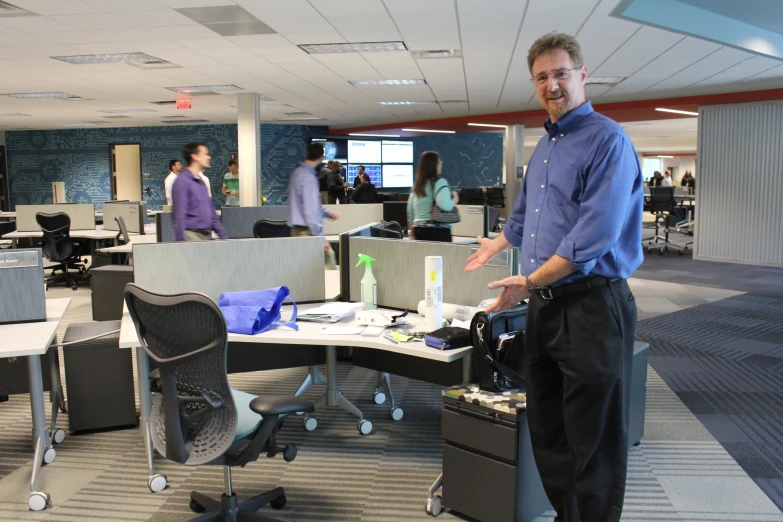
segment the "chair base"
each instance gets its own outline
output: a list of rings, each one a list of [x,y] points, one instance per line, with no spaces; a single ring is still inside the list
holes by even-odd
[[[286,502],[284,488],[277,488],[239,503],[236,494],[229,495],[223,494],[219,500],[207,496],[197,492],[191,492],[190,508],[195,512],[209,511],[191,520],[192,522],[284,522],[278,519],[255,513],[269,503],[275,509],[282,509]]]
[[[87,271],[84,266],[79,264],[80,265],[70,265],[66,267],[62,265],[44,268],[47,270],[51,270],[51,276],[45,279],[46,288],[51,285],[62,283],[75,290],[80,282],[89,282],[89,276]]]

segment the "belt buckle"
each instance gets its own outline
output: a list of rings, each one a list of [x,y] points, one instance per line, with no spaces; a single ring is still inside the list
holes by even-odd
[[[550,301],[554,299],[554,297],[552,293],[552,288],[550,287],[544,287],[539,289],[539,293],[541,297],[545,300]]]

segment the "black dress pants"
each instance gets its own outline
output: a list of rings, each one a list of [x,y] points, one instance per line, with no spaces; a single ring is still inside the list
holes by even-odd
[[[626,280],[617,280],[611,284],[547,300],[536,294],[530,297],[526,330],[525,362],[527,386],[527,411],[534,456],[547,496],[557,512],[557,522],[619,522],[622,511],[626,481],[631,367],[637,323],[637,312],[634,298]]]

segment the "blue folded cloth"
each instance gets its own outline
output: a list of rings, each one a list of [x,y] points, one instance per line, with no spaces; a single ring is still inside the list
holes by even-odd
[[[282,325],[298,330],[296,323],[297,309],[296,303],[290,297],[290,290],[286,285],[265,290],[221,293],[218,303],[225,318],[228,331],[236,334],[254,335],[265,331],[273,326]],[[290,300],[294,305],[293,315],[289,322],[280,321],[281,317],[281,306],[285,300]]]

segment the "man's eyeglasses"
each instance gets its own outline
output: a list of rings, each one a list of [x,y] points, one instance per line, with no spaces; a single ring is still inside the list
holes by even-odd
[[[551,77],[558,81],[563,81],[568,79],[571,75],[571,71],[576,70],[581,68],[581,66],[568,69],[563,69],[552,71],[548,73],[542,73],[529,80],[537,85],[545,85],[548,81],[549,77]]]

